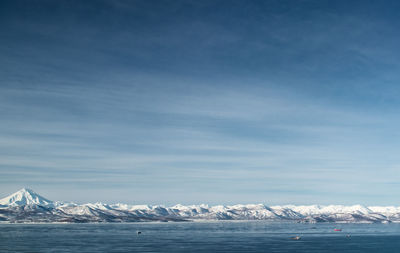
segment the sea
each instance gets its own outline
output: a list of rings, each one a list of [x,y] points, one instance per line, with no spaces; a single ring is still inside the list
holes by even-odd
[[[256,221],[211,221],[209,222],[156,222],[85,224],[0,224],[0,252],[141,252],[320,252],[400,252],[400,224],[346,224],[324,223],[311,224]],[[293,240],[297,235],[299,240]]]

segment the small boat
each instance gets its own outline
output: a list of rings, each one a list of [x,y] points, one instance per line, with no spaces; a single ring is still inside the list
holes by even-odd
[[[295,236],[290,238],[293,240],[299,240],[302,238],[299,236]]]
[[[334,231],[338,232],[342,231],[342,229],[335,228]]]
[[[137,231],[137,234],[141,234],[142,232],[141,231]]]

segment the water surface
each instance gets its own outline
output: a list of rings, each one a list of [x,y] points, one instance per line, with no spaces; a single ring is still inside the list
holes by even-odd
[[[310,224],[288,223],[274,223],[262,221],[252,221],[230,222],[219,222],[144,223],[106,224],[0,224],[0,252],[400,252],[400,224]],[[291,236],[301,236],[301,240],[291,240]],[[333,228],[341,228],[342,232],[334,232]]]

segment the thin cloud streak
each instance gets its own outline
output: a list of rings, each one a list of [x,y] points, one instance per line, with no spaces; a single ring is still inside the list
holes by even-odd
[[[40,0],[33,13],[29,1],[20,6],[7,2],[2,3],[0,29],[4,34],[0,48],[0,191],[7,194],[25,186],[71,200],[68,192],[88,192],[87,199],[112,203],[114,195],[129,195],[132,203],[182,202],[218,202],[222,199],[229,203],[248,201],[282,204],[282,198],[287,203],[351,204],[362,201],[366,204],[391,204],[395,199],[384,186],[392,183],[399,165],[398,154],[398,81],[397,46],[400,40],[394,3],[382,5],[369,2],[335,3],[312,1],[297,3],[277,1],[241,3],[180,1],[166,4],[143,1],[125,2],[63,2],[57,4]],[[380,185],[376,190],[369,189],[371,184]]]

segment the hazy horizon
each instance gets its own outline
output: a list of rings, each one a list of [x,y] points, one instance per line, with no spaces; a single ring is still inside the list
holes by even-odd
[[[397,195],[400,189],[399,122],[400,67],[398,46],[400,42],[398,9],[400,2],[396,1],[167,1],[46,1],[7,1],[0,1],[0,151],[0,190],[2,198],[24,187],[30,188],[49,199],[66,201],[144,204],[232,204],[263,203],[269,205],[299,204],[388,205],[400,206]]]

